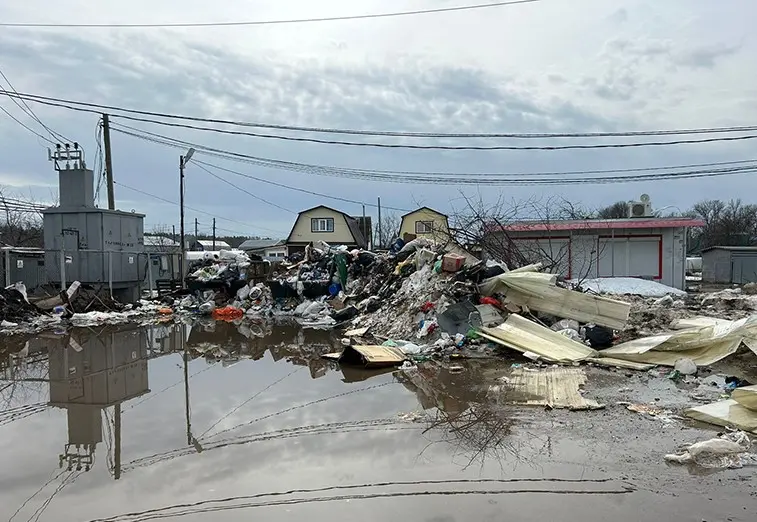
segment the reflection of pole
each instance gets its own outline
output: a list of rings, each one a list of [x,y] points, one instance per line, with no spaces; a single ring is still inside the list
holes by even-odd
[[[119,480],[121,473],[121,404],[117,403],[115,406],[114,419],[114,433],[115,431],[114,440],[114,479]]]
[[[183,367],[184,374],[185,396],[185,412],[186,418],[187,440],[188,445],[192,445],[191,426],[190,416],[189,399],[189,392],[188,369],[188,355],[183,333],[182,331],[182,340],[184,364],[184,369]]]

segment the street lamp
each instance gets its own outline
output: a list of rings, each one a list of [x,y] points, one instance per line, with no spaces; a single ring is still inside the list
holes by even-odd
[[[186,154],[180,157],[180,236],[181,246],[180,269],[180,273],[182,288],[185,288],[185,261],[186,255],[185,232],[184,207],[184,197],[185,193],[184,184],[184,170],[186,165],[191,159],[195,151],[195,148],[189,148]]]

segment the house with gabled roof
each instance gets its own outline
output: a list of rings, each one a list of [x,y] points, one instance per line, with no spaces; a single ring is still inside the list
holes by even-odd
[[[304,251],[306,246],[315,241],[323,241],[334,246],[343,245],[353,248],[367,248],[367,242],[359,224],[358,219],[338,210],[322,205],[314,207],[300,212],[286,240],[287,251],[290,256],[295,253]]]

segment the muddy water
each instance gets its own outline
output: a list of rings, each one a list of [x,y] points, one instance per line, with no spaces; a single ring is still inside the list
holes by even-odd
[[[4,449],[0,482],[0,519],[72,521],[223,520],[405,520],[432,521],[479,520],[686,521],[717,520],[750,521],[757,519],[757,499],[750,469],[705,474],[686,468],[665,466],[660,457],[680,443],[694,441],[712,434],[686,425],[668,426],[612,408],[596,412],[560,412],[509,406],[488,393],[489,386],[508,371],[510,363],[488,360],[465,361],[463,373],[451,372],[441,364],[428,361],[414,372],[368,371],[337,367],[319,356],[339,349],[339,340],[330,333],[282,326],[210,324],[84,329],[67,334],[8,340],[2,360],[0,443]],[[630,380],[624,375],[609,373],[592,377],[592,394],[609,396]]]

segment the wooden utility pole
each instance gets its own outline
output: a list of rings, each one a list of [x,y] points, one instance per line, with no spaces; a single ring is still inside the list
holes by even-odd
[[[111,143],[110,138],[109,115],[107,114],[102,114],[103,128],[103,137],[107,186],[108,202],[108,209],[115,210],[114,182],[112,162]]]
[[[182,287],[184,289],[186,284],[185,279],[185,266],[186,250],[184,208],[184,195],[185,191],[184,186],[184,165],[185,163],[184,156],[180,156],[180,243],[180,275]]]
[[[212,235],[213,247],[213,251],[217,250],[216,249],[216,218],[213,218],[213,224]]]
[[[198,239],[198,220],[199,219],[195,218],[194,228],[195,240],[196,242]]]
[[[377,201],[378,211],[378,229],[379,243],[379,247],[382,248],[384,247],[383,236],[382,224],[381,215],[381,201],[379,196],[378,198],[378,203]]]

